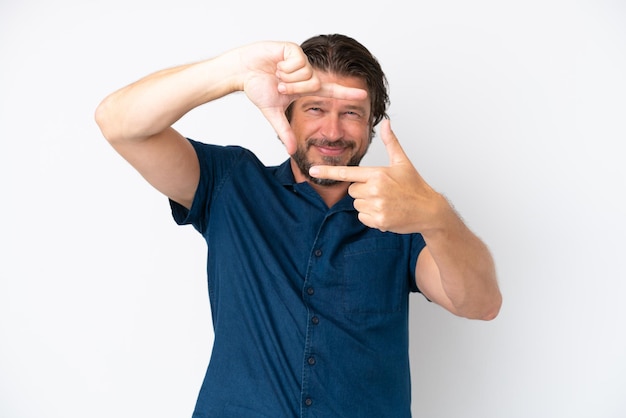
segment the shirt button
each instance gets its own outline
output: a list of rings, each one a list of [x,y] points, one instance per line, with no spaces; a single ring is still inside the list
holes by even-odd
[[[307,360],[308,364],[312,366],[313,365],[317,362],[316,361],[314,357],[309,357]]]
[[[313,402],[311,398],[306,398],[304,403],[305,403],[306,406],[311,406]]]
[[[322,254],[323,253],[321,249],[316,249],[314,253],[316,257],[320,257]]]
[[[308,287],[306,291],[308,295],[313,295],[315,292],[313,287]]]
[[[319,318],[317,316],[314,316],[311,318],[311,322],[315,325],[319,324]]]

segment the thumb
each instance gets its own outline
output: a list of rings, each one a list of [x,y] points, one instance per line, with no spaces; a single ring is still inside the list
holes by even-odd
[[[401,164],[408,160],[408,158],[405,153],[398,140],[391,128],[391,124],[389,119],[384,119],[381,123],[381,138],[384,144],[388,154],[389,158],[389,162],[391,166]]]
[[[283,111],[277,108],[264,108],[262,112],[273,128],[286,149],[289,155],[293,155],[296,150],[296,144],[295,135]]]

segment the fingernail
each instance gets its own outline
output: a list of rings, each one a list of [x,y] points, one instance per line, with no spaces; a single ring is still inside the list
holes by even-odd
[[[309,169],[309,174],[314,177],[318,175],[320,171],[318,167],[314,166]]]

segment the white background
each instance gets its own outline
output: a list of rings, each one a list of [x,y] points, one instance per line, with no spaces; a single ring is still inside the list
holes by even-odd
[[[315,34],[341,32],[359,39],[380,59],[391,83],[391,125],[424,179],[449,197],[471,228],[488,243],[495,257],[505,303],[495,322],[477,322],[456,318],[416,294],[411,300],[411,343],[414,417],[435,418],[623,418],[626,414],[626,246],[624,141],[626,137],[626,4],[622,1],[515,1],[314,2],[109,0],[105,2],[1,0],[0,13],[0,418],[189,417],[209,358],[212,336],[205,278],[205,246],[193,228],[175,226],[167,202],[106,144],[92,118],[97,104],[106,94],[157,69],[208,58],[234,46],[262,39],[301,41]],[[267,123],[243,95],[234,95],[195,110],[176,125],[187,136],[218,144],[236,143],[252,148],[267,165],[282,162],[287,156]],[[377,137],[365,164],[387,164],[386,154]]]

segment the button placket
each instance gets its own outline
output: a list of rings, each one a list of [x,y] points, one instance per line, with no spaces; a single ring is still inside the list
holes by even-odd
[[[303,359],[303,383],[301,395],[302,418],[308,416],[307,410],[313,405],[315,395],[317,380],[313,371],[313,367],[319,367],[317,356],[314,355],[316,349],[314,336],[320,332],[318,327],[320,323],[320,319],[314,312],[318,303],[315,299],[317,291],[317,287],[322,284],[318,280],[318,275],[326,269],[323,263],[324,250],[323,249],[323,230],[326,223],[326,218],[321,226],[310,253],[309,266],[305,280],[303,291],[304,302],[309,312],[308,317],[309,323],[307,327],[307,331],[305,351]],[[319,289],[323,293],[325,289]]]

